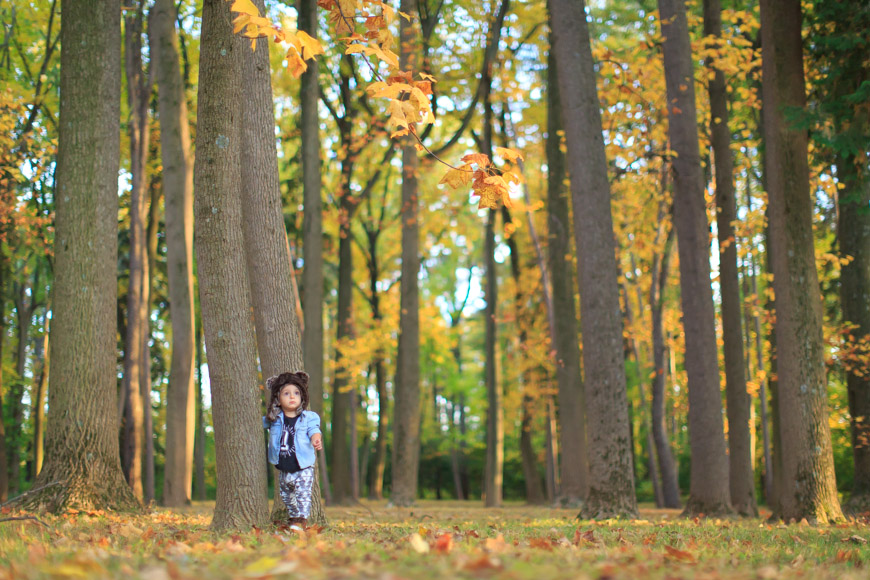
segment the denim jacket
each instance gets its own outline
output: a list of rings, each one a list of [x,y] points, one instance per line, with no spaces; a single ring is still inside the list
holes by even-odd
[[[309,410],[304,410],[298,418],[295,428],[295,442],[296,456],[301,469],[313,466],[316,458],[315,451],[310,439],[315,434],[321,433],[320,426],[320,418],[317,413]],[[269,430],[268,461],[274,465],[278,464],[280,441],[284,425],[284,413],[280,412],[276,420],[270,424],[266,416],[262,418],[264,428]]]

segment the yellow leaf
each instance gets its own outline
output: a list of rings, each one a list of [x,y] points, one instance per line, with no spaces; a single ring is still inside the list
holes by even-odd
[[[509,148],[495,147],[495,154],[499,156],[505,160],[510,162],[514,162],[518,159],[525,160],[520,152]]]
[[[362,52],[365,50],[366,46],[362,44],[356,43],[354,44],[350,44],[345,51],[345,54],[353,54]]]
[[[288,51],[286,55],[288,69],[294,78],[298,78],[308,69],[307,65],[300,56],[295,47],[291,47]]]
[[[300,54],[303,60],[313,59],[317,54],[324,54],[324,49],[317,39],[312,37],[303,31],[296,31],[296,36],[301,46]]]
[[[429,552],[429,544],[421,537],[419,533],[415,533],[410,536],[409,540],[412,548],[419,554],[424,554]]]
[[[259,12],[256,6],[249,0],[235,0],[231,7],[231,11],[252,16],[259,16]]]
[[[241,14],[233,21],[234,27],[233,31],[235,35],[245,28],[250,21],[250,15]]]
[[[439,182],[439,184],[445,184],[454,189],[464,186],[471,182],[473,174],[472,166],[470,164],[466,164],[454,169],[449,170]]]
[[[471,163],[476,164],[481,168],[487,168],[490,164],[490,160],[488,156],[484,154],[480,153],[475,153],[469,154],[461,158],[461,160],[467,163]]]
[[[428,74],[421,72],[418,73],[421,79],[434,83],[438,80],[434,77]]]

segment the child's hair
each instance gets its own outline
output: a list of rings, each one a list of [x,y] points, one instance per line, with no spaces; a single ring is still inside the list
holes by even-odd
[[[270,401],[268,406],[267,419],[271,422],[275,422],[282,411],[279,402],[280,393],[284,386],[289,385],[294,385],[298,387],[301,395],[301,410],[307,410],[309,401],[308,386],[309,375],[303,371],[298,371],[294,372],[286,372],[269,378],[266,382],[266,386],[270,393]]]

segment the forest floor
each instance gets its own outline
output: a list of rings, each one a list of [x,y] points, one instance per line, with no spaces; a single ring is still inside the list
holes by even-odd
[[[483,577],[544,580],[553,578],[626,579],[762,579],[783,578],[864,579],[870,574],[870,524],[866,518],[835,526],[781,525],[758,519],[684,519],[677,510],[658,510],[642,506],[639,521],[576,521],[576,510],[510,504],[498,509],[484,508],[479,502],[423,501],[413,508],[396,509],[383,502],[365,502],[354,507],[327,507],[328,527],[300,532],[283,529],[257,529],[241,534],[217,534],[208,530],[214,503],[199,503],[182,510],[156,509],[148,515],[132,517],[100,512],[84,512],[0,522],[0,580],[114,578],[153,580],[308,578],[312,579],[369,578],[386,580]],[[22,517],[28,514],[4,513],[0,518]]]

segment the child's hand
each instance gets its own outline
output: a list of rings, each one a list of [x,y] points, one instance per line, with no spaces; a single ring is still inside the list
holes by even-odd
[[[311,442],[315,450],[319,451],[323,449],[322,436],[318,432],[311,437]]]

